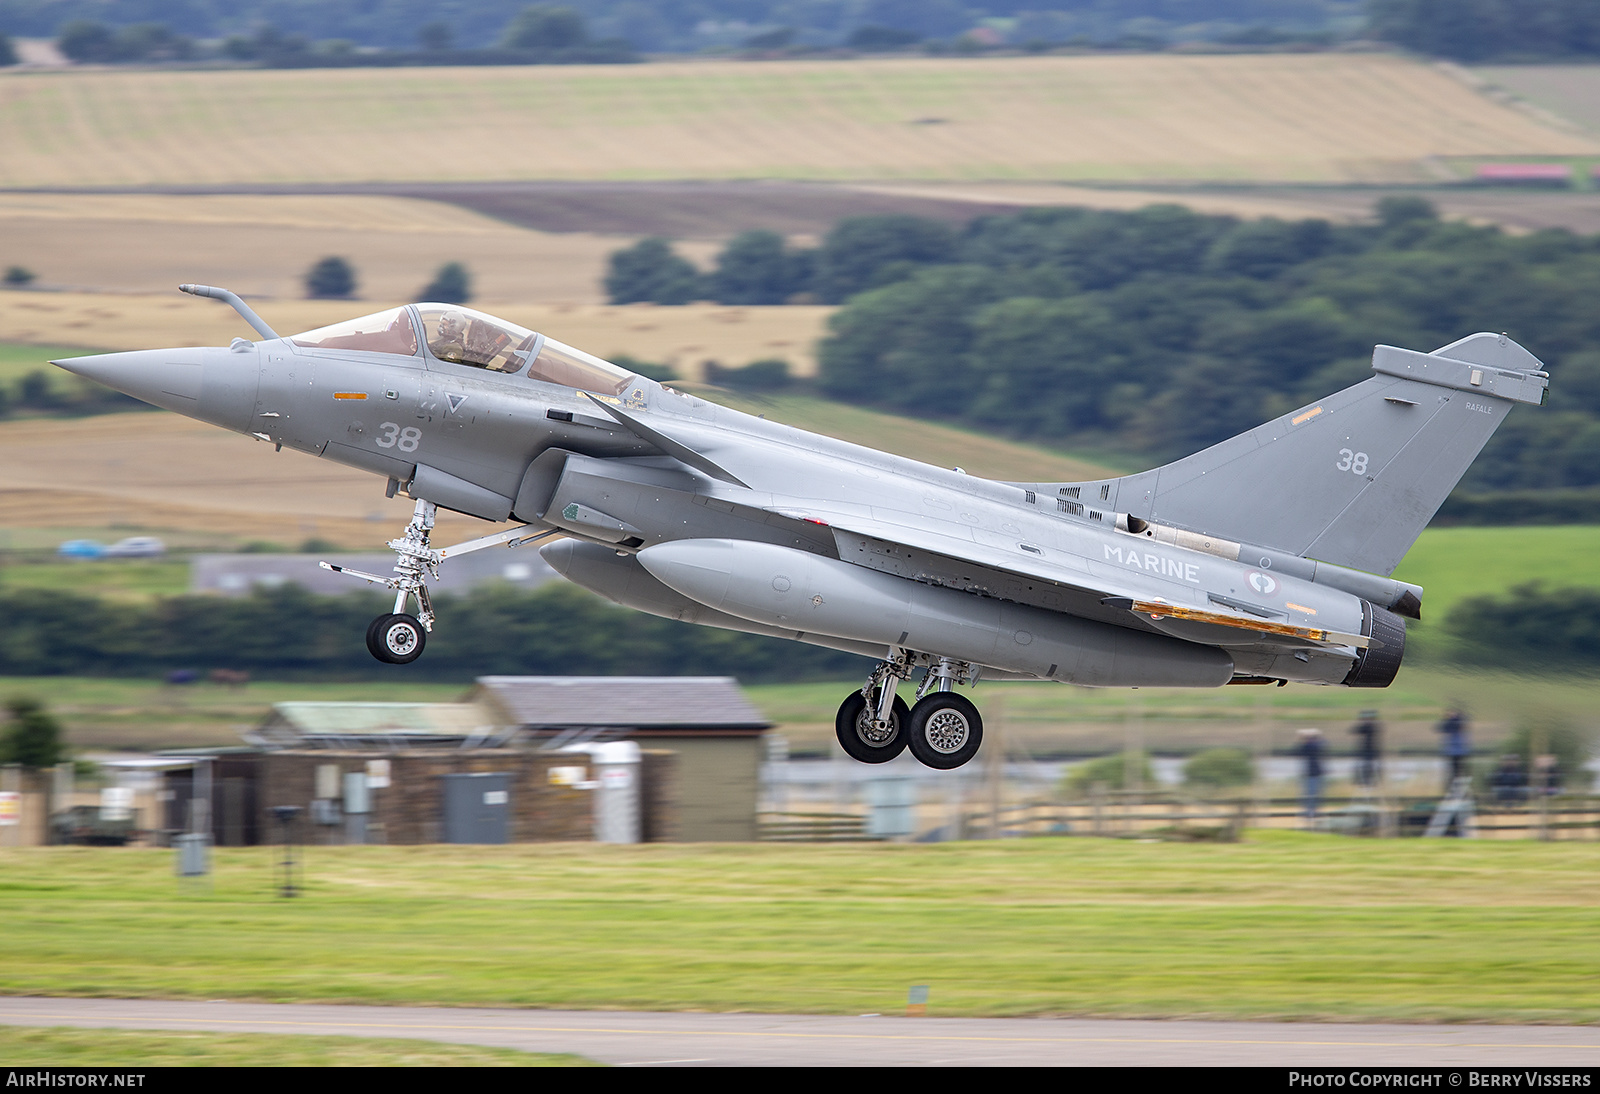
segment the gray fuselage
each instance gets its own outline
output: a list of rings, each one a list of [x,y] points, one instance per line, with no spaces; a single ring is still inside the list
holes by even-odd
[[[971,662],[994,676],[1050,679],[1100,686],[1216,686],[1239,678],[1384,685],[1393,677],[1360,679],[1369,649],[1336,636],[1374,636],[1373,617],[1421,590],[1382,578],[1244,545],[1153,527],[1094,504],[1113,495],[1110,479],[1051,494],[914,461],[750,416],[624,372],[612,391],[597,392],[435,357],[416,305],[402,311],[420,335],[412,354],[296,344],[294,337],[235,342],[232,347],[143,351],[61,361],[62,366],[155,404],[274,444],[338,461],[391,480],[390,488],[490,521],[515,520],[564,533],[570,540],[544,548],[547,559],[570,578],[620,603],[661,615],[807,641],[879,657],[895,647]]]

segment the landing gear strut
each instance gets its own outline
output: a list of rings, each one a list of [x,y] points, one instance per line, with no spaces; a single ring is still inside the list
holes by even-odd
[[[388,541],[388,547],[396,553],[395,578],[385,578],[326,562],[318,564],[323,568],[396,590],[393,611],[375,618],[367,629],[366,646],[375,658],[386,663],[407,664],[420,657],[435,621],[426,581],[439,579],[439,565],[448,558],[495,546],[515,547],[554,535],[554,530],[536,531],[531,524],[442,549],[431,549],[430,541],[435,522],[436,504],[419,499],[403,537]],[[416,599],[417,614],[406,614],[409,600]]]
[[[972,702],[951,690],[956,683],[975,681],[976,673],[969,663],[898,650],[874,669],[863,688],[847,697],[836,715],[836,735],[846,754],[864,763],[884,763],[909,748],[916,760],[931,768],[947,771],[962,766],[975,756],[982,743],[982,717]],[[928,669],[918,689],[915,705],[909,708],[895,693],[896,686],[924,662]]]
[[[863,688],[847,697],[836,715],[836,736],[845,752],[858,761],[874,764],[888,762],[906,749],[907,738],[905,732],[910,713],[908,706],[895,692],[897,685],[910,675],[912,657],[907,651],[896,651],[895,657],[878,665],[869,676]]]

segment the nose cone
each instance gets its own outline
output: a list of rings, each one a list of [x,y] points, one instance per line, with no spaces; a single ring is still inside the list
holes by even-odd
[[[202,391],[204,350],[192,348],[125,352],[51,361],[58,367],[146,402],[193,416],[198,406]]]

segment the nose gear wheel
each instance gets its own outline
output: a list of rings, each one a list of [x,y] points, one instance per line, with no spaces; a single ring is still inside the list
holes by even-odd
[[[387,543],[397,556],[393,578],[386,578],[322,561],[320,567],[396,590],[393,612],[375,618],[366,631],[366,646],[375,658],[386,663],[407,664],[419,657],[436,620],[426,582],[439,580],[439,565],[448,558],[494,546],[515,547],[554,535],[554,530],[537,531],[529,525],[440,549],[430,547],[436,512],[436,504],[418,498],[404,536]],[[404,613],[409,600],[415,598],[418,610],[415,616]]]
[[[378,617],[369,626],[367,634],[368,649],[379,661],[395,664],[408,664],[420,656],[426,644],[426,630],[418,619],[409,615],[396,613]]]

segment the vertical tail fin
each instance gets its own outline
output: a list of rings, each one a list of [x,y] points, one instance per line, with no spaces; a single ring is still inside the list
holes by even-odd
[[[1549,377],[1533,354],[1503,335],[1478,333],[1427,354],[1379,345],[1373,355],[1374,377],[1179,461],[1133,476],[1093,483],[1035,485],[1040,491],[1100,499],[1100,505],[1148,521],[1384,575],[1392,572],[1515,403],[1543,404]]]

